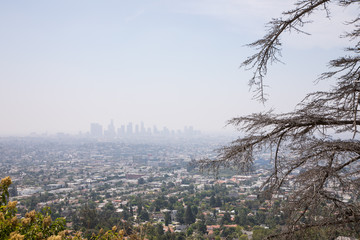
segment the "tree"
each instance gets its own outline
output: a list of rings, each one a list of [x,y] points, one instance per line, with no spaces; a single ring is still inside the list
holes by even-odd
[[[355,235],[360,221],[360,207],[359,203],[360,179],[359,175],[360,145],[358,136],[360,93],[360,45],[359,41],[360,31],[360,16],[353,19],[343,19],[353,30],[342,35],[342,37],[348,38],[351,45],[345,49],[348,55],[339,57],[329,62],[330,71],[321,74],[320,80],[331,79],[337,83],[327,91],[320,91],[308,94],[292,113],[276,114],[272,111],[233,118],[229,122],[246,134],[220,150],[220,155],[216,160],[200,160],[201,167],[210,167],[216,170],[223,166],[228,167],[235,166],[244,171],[250,170],[256,155],[265,151],[272,151],[272,174],[263,186],[263,191],[269,195],[280,192],[280,188],[284,186],[291,188],[291,193],[287,195],[286,205],[283,209],[287,214],[287,228],[272,237],[288,239],[297,234],[324,228],[331,229],[336,237],[336,230],[345,229],[349,235]],[[264,37],[248,45],[256,48],[257,52],[245,60],[241,66],[254,70],[253,76],[250,80],[249,85],[255,87],[255,97],[262,102],[266,101],[264,90],[264,78],[269,64],[278,62],[281,51],[281,36],[286,32],[304,33],[302,27],[309,22],[307,17],[318,11],[325,11],[329,19],[332,7],[359,7],[359,0],[296,0],[294,9],[284,12],[281,18],[277,18],[268,23],[268,30]],[[345,201],[342,197],[344,192],[351,192],[353,201]],[[295,174],[295,170],[300,170],[300,174]]]
[[[199,220],[201,221],[197,222],[197,229],[200,234],[203,235],[207,233],[207,228],[205,222],[203,220]]]
[[[137,215],[140,215],[142,211],[143,207],[142,209],[142,203],[140,202],[139,204],[138,202]]]
[[[261,240],[265,238],[271,231],[268,229],[263,228],[258,226],[256,226],[253,228],[253,232],[252,239],[255,240]]]
[[[181,224],[185,223],[184,222],[184,208],[182,207],[178,209],[177,210],[176,217],[176,221],[177,221]]]
[[[232,228],[224,227],[223,227],[220,235],[226,239],[234,239],[236,234],[234,234],[235,232],[235,228],[231,227]]]
[[[248,239],[247,235],[244,234],[240,236],[239,239],[240,240],[248,240]]]
[[[138,184],[141,185],[145,183],[145,180],[143,178],[139,178],[138,180]]]
[[[222,225],[226,224],[230,224],[231,222],[231,216],[229,212],[225,212],[223,218],[222,216],[221,223]]]
[[[139,215],[139,219],[143,221],[148,221],[149,219],[149,214],[147,210],[142,210],[140,214]]]
[[[186,225],[187,224],[189,225],[195,222],[195,217],[193,213],[190,205],[188,205],[185,211],[184,220]]]
[[[134,214],[132,205],[130,204],[129,208],[129,212],[132,217]]]
[[[216,200],[215,206],[217,207],[221,207],[222,206],[222,202],[219,196],[218,196],[215,198]]]
[[[155,228],[156,234],[157,236],[161,236],[164,235],[163,225],[160,223],[156,225],[156,230]]]
[[[196,215],[197,215],[199,211],[197,206],[196,205],[192,205],[194,206],[191,206],[192,214],[193,212],[194,217],[196,217]]]
[[[235,218],[236,225],[237,224],[241,226],[249,225],[248,224],[247,216],[248,212],[249,211],[245,211],[247,210],[243,208],[241,209],[240,210],[238,214]]]
[[[165,215],[165,219],[164,217],[165,221],[165,226],[168,226],[171,222],[171,216],[170,212],[166,212]]]
[[[210,199],[210,205],[211,207],[215,207],[216,205],[216,201],[214,195],[212,195]]]
[[[95,207],[90,204],[83,205],[79,212],[79,217],[81,221],[81,225],[85,227],[87,229],[93,229],[98,225],[99,221],[99,215]]]

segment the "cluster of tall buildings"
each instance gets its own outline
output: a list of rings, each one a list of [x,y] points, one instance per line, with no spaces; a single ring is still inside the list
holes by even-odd
[[[158,129],[155,125],[151,128],[150,126],[146,128],[143,122],[133,125],[132,121],[125,125],[121,125],[117,130],[112,119],[107,128],[105,130],[102,125],[98,123],[91,123],[90,128],[90,135],[93,137],[100,137],[111,138],[137,136],[143,136],[162,135],[166,136],[173,135],[181,135],[190,136],[195,135],[200,133],[199,131],[195,131],[192,126],[185,126],[183,130],[170,130],[166,127],[163,127],[163,129]]]

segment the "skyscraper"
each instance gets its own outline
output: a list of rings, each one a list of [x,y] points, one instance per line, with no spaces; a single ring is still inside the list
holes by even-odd
[[[90,133],[92,137],[102,137],[103,135],[103,130],[102,125],[101,125],[97,123],[91,123],[90,128]]]
[[[116,136],[115,127],[112,119],[111,122],[108,126],[107,132],[106,130],[105,133],[105,137],[110,138],[114,138]]]
[[[126,134],[128,135],[132,135],[133,133],[133,131],[132,122],[129,122],[127,126],[127,129]]]
[[[153,127],[153,134],[156,134],[154,135],[158,134],[158,130],[155,124]]]
[[[142,135],[145,135],[146,134],[146,130],[144,126],[144,124],[145,123],[141,122],[141,126],[140,131]]]
[[[125,135],[125,125],[121,125],[121,128],[118,128],[117,133],[119,138],[120,137],[124,137]]]

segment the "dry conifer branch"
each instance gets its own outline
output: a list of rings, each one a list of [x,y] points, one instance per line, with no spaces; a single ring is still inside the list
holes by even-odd
[[[291,190],[286,194],[287,201],[283,208],[287,215],[286,229],[278,232],[268,238],[285,239],[299,238],[302,234],[306,237],[312,230],[325,229],[330,237],[336,237],[336,231],[344,230],[354,236],[360,236],[360,142],[358,138],[360,91],[360,23],[360,16],[353,19],[343,19],[346,24],[351,25],[353,29],[341,37],[348,38],[351,45],[345,49],[347,55],[330,61],[329,65],[330,71],[323,73],[318,80],[333,79],[337,82],[330,91],[320,91],[308,94],[292,113],[276,114],[272,111],[263,113],[257,113],[231,119],[228,124],[233,125],[245,135],[222,148],[217,159],[199,161],[200,167],[218,170],[221,166],[238,168],[245,171],[251,169],[255,157],[265,151],[271,151],[275,153],[272,159],[273,166],[272,173],[263,186],[263,190],[268,194],[284,194],[284,187]],[[284,32],[291,31],[302,32],[301,28],[306,24],[305,18],[312,14],[318,9],[326,12],[328,17],[333,5],[350,8],[359,9],[360,0],[298,0],[295,4],[295,9],[283,13],[283,18],[273,19],[268,25],[267,34],[261,39],[248,45],[255,48],[258,52],[244,61],[242,65],[255,70],[249,84],[255,87],[255,98],[265,102],[263,81],[267,71],[268,64],[279,61],[281,43],[280,38]],[[352,200],[347,202],[343,197],[344,193],[351,194]],[[301,172],[295,174],[296,169]]]
[[[314,0],[312,1],[307,0],[303,1],[297,1],[295,9],[283,13],[285,19],[280,18],[274,19],[268,23],[267,27],[268,29],[267,33],[263,38],[247,45],[258,50],[257,53],[247,58],[241,65],[243,67],[255,70],[253,76],[248,83],[251,87],[255,86],[255,98],[263,102],[266,101],[264,90],[264,84],[263,79],[267,72],[268,64],[280,62],[279,57],[281,57],[281,46],[280,37],[284,32],[291,31],[308,34],[300,29],[308,22],[303,19],[310,15],[316,9],[322,6],[324,10],[328,11],[326,5],[331,0]]]

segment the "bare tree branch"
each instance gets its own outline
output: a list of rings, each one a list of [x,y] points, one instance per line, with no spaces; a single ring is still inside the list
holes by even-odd
[[[261,188],[271,194],[284,193],[284,186],[287,190],[285,204],[282,209],[288,214],[286,228],[268,238],[285,239],[290,239],[294,236],[306,235],[310,229],[325,229],[330,232],[340,229],[345,229],[350,233],[356,233],[355,225],[360,225],[360,143],[358,136],[360,93],[360,14],[355,19],[345,22],[354,29],[342,36],[349,39],[349,44],[354,44],[345,49],[347,55],[330,61],[329,66],[330,70],[322,74],[318,80],[333,79],[337,82],[330,90],[310,93],[299,103],[294,111],[283,114],[276,114],[272,111],[233,118],[228,123],[234,126],[245,135],[219,150],[219,157],[211,160],[205,159],[198,162],[202,168],[211,168],[216,171],[221,167],[232,167],[247,171],[251,169],[254,160],[258,155],[268,151],[275,151],[275,155],[271,158],[273,165],[272,173]],[[334,5],[359,8],[360,0],[297,0],[294,9],[283,13],[283,17],[272,20],[268,25],[267,33],[263,38],[248,45],[255,48],[257,52],[245,60],[241,65],[250,69],[254,69],[254,74],[248,83],[255,88],[255,98],[263,102],[266,100],[264,90],[264,77],[267,73],[268,64],[280,61],[281,47],[280,39],[284,32],[293,31],[304,33],[301,29],[306,23],[305,19],[317,10],[325,11],[328,18],[330,14],[330,7]],[[345,193],[351,196],[351,201],[347,201],[343,198]]]

